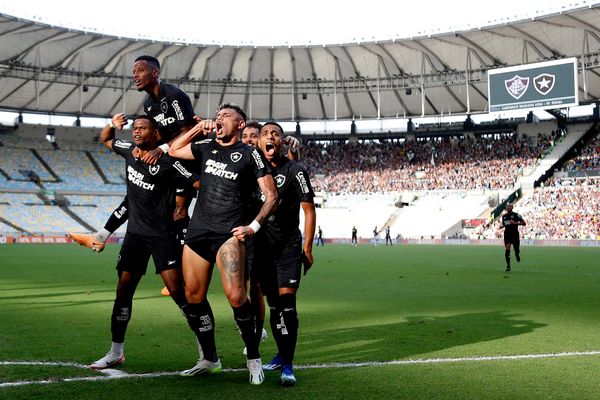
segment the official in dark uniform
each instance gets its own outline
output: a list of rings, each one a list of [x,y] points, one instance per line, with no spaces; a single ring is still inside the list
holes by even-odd
[[[385,243],[387,247],[389,241],[390,246],[394,245],[393,244],[390,231],[390,227],[388,226],[386,227],[385,236]]]
[[[259,146],[270,164],[279,196],[279,203],[274,213],[268,220],[263,229],[254,237],[255,245],[255,266],[258,270],[261,287],[267,298],[270,310],[270,326],[277,345],[278,353],[263,369],[270,370],[281,369],[280,383],[287,386],[297,383],[292,369],[298,334],[298,317],[296,305],[296,294],[300,284],[303,263],[305,273],[310,269],[314,261],[312,251],[316,222],[314,195],[307,172],[300,164],[283,156],[283,129],[277,122],[266,122],[261,129]],[[299,216],[300,208],[304,213],[304,244],[299,226],[300,221]]]
[[[506,213],[502,215],[501,222],[501,228],[504,229],[504,241],[505,247],[506,273],[511,271],[510,254],[511,244],[514,248],[516,261],[520,263],[520,236],[518,228],[520,226],[525,226],[526,223],[520,214],[513,212],[513,203],[508,203],[506,207]]]

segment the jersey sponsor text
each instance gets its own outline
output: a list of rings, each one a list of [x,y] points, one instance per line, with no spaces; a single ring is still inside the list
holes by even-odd
[[[206,173],[232,180],[236,180],[239,174],[234,172],[225,170],[227,164],[208,159],[206,163],[206,167],[205,171]]]
[[[181,121],[184,120],[183,112],[182,111],[177,100],[174,100],[172,104],[172,106],[176,114],[177,119]]]
[[[303,172],[301,171],[296,174],[296,178],[298,182],[300,185],[302,192],[305,193],[305,194],[310,192],[306,179]]]
[[[147,182],[144,182],[144,175],[136,170],[130,166],[127,167],[128,175],[128,180],[133,184],[144,189],[149,190],[154,190],[155,185]]]

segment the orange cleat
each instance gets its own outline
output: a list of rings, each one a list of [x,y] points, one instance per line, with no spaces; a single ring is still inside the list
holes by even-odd
[[[170,293],[167,287],[164,287],[161,291],[161,295],[164,296],[170,296]]]
[[[105,243],[96,241],[95,237],[92,235],[79,234],[73,233],[69,233],[68,236],[74,241],[80,245],[88,248],[94,251],[99,253],[103,251],[105,247]]]

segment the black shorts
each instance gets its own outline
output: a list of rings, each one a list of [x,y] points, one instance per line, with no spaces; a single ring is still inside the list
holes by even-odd
[[[253,268],[256,268],[255,275],[259,276],[260,284],[264,294],[268,296],[277,296],[279,288],[291,288],[298,289],[300,284],[302,265],[302,239],[300,235],[295,235],[287,240],[277,243],[270,243],[266,240],[256,240],[255,244]]]
[[[217,253],[223,244],[232,237],[233,237],[231,233],[225,234],[207,231],[193,230],[187,229],[185,241],[186,245],[193,251],[204,259],[213,264],[215,263]]]
[[[515,235],[513,234],[506,235],[505,233],[504,237],[504,241],[505,245],[511,244],[514,246],[519,246],[520,244],[520,238],[518,234]]]
[[[181,255],[180,246],[174,236],[164,237],[158,237],[126,232],[124,240],[118,257],[117,270],[131,272],[131,273],[145,275],[150,257],[152,256],[157,274],[167,270],[181,268]]]

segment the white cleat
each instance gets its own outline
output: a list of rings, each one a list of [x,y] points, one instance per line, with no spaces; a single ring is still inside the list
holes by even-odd
[[[215,363],[205,359],[200,359],[194,367],[180,372],[180,376],[193,376],[205,374],[214,374],[222,372],[222,366],[219,358]]]
[[[113,367],[124,364],[125,360],[124,354],[116,354],[111,351],[109,351],[104,357],[96,361],[90,365],[90,368],[99,370]]]
[[[261,342],[265,341],[268,337],[268,335],[267,331],[263,328],[262,330],[261,337]],[[245,356],[247,356],[247,349],[245,346],[242,353]]]
[[[249,383],[255,385],[259,385],[263,383],[265,378],[262,368],[262,363],[260,358],[256,359],[247,359],[247,366],[250,374],[249,377]]]

